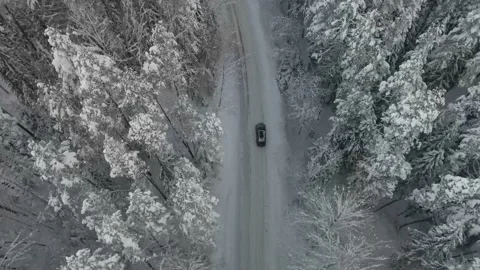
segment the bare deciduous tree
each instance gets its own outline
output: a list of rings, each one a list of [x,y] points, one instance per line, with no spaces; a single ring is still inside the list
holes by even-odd
[[[380,266],[386,258],[376,255],[376,249],[385,247],[383,242],[370,242],[362,235],[362,231],[372,220],[371,212],[366,206],[367,200],[359,195],[342,189],[324,190],[317,187],[303,194],[304,203],[293,215],[293,226],[299,233],[304,247],[292,251],[293,261],[289,268],[294,270],[321,269],[350,270],[374,269]]]
[[[0,242],[0,268],[5,269],[16,269],[21,263],[23,259],[28,259],[30,250],[35,243],[31,240],[32,233],[28,234],[22,233],[24,232],[19,232],[14,236],[13,240],[2,239]]]

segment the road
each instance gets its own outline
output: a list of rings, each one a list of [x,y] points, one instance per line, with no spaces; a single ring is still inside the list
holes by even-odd
[[[242,86],[236,99],[238,111],[237,125],[233,118],[223,119],[226,136],[224,165],[222,178],[228,182],[221,199],[222,209],[223,236],[220,244],[222,263],[219,269],[238,270],[279,270],[285,254],[280,241],[284,224],[283,213],[286,207],[285,198],[285,175],[287,146],[282,98],[274,80],[275,71],[269,36],[262,25],[260,14],[265,15],[264,6],[260,5],[259,0],[237,0],[227,8],[231,19],[236,28],[240,54],[245,59],[242,77]],[[254,125],[263,121],[267,127],[267,146],[263,148],[256,147]]]

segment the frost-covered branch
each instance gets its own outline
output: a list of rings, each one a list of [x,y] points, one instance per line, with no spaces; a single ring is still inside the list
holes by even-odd
[[[383,247],[384,242],[372,243],[361,235],[363,228],[373,221],[371,213],[366,207],[367,200],[353,193],[338,189],[331,191],[321,190],[318,186],[305,192],[304,198],[305,204],[294,210],[292,226],[299,232],[300,237],[304,243],[301,248],[293,248],[292,255],[292,263],[288,268],[297,270],[302,269],[350,269],[355,270],[374,269],[381,266],[384,258],[375,254],[377,249]]]

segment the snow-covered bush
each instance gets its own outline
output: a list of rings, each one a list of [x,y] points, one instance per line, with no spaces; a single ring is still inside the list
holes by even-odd
[[[88,249],[81,249],[74,255],[66,257],[66,265],[61,266],[61,270],[121,270],[125,268],[125,266],[118,254],[114,254],[106,253],[102,254],[102,249],[96,249],[93,253]]]

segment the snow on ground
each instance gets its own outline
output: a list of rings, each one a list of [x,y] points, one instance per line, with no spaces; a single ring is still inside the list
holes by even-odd
[[[329,118],[333,115],[332,106],[325,106],[319,120],[313,122],[308,130],[300,130],[297,120],[287,117],[289,110],[278,90],[274,81],[275,69],[269,32],[270,24],[274,17],[281,15],[276,1],[242,0],[235,1],[219,0],[221,8],[218,12],[224,40],[223,52],[219,66],[229,71],[217,73],[218,83],[217,95],[211,105],[219,106],[219,114],[225,131],[224,140],[225,160],[220,175],[222,180],[216,188],[216,193],[220,199],[219,209],[221,230],[218,235],[216,259],[218,269],[284,269],[288,263],[287,248],[297,241],[296,236],[287,229],[285,217],[287,207],[294,198],[296,194],[303,167],[307,160],[306,151],[315,139],[325,135],[331,130],[331,122]],[[406,236],[406,230],[397,230],[404,221],[396,216],[405,207],[405,203],[398,203],[375,213],[375,219],[363,232],[372,242],[383,241],[388,242],[390,248],[380,249],[377,255],[389,257],[395,250],[399,250]],[[256,147],[254,143],[253,126],[257,121],[263,121],[267,124],[268,140],[265,151]],[[238,65],[245,66],[244,70],[231,68]],[[305,50],[305,42],[301,43],[301,50]],[[386,266],[380,269],[390,269]]]
[[[239,191],[245,190],[243,181],[245,177],[243,168],[239,164],[245,164],[244,159],[243,146],[245,143],[241,132],[243,124],[240,116],[239,105],[242,101],[239,88],[237,84],[238,80],[234,74],[227,74],[223,88],[222,102],[220,107],[219,116],[222,122],[224,130],[224,141],[223,145],[225,153],[223,167],[220,173],[221,182],[216,186],[216,193],[219,200],[219,206],[217,210],[220,215],[220,233],[216,241],[217,247],[216,261],[218,265],[216,269],[229,269],[233,265],[239,265],[238,246],[238,233],[240,230],[239,213],[239,201],[242,195]]]
[[[219,104],[219,116],[222,122],[224,133],[223,143],[224,153],[224,157],[223,166],[220,172],[220,181],[216,187],[215,193],[219,199],[219,203],[217,211],[220,215],[220,222],[219,234],[216,241],[217,251],[215,258],[217,265],[217,269],[230,269],[230,266],[239,265],[239,258],[238,254],[239,250],[238,235],[240,230],[239,211],[239,207],[242,194],[239,192],[245,190],[245,184],[243,181],[245,177],[243,168],[241,165],[245,163],[243,150],[245,142],[242,131],[245,119],[241,117],[241,110],[243,101],[239,86],[240,80],[238,74],[227,73],[223,78],[219,88],[217,92],[221,91],[221,96],[215,104]]]
[[[286,205],[284,197],[285,189],[285,168],[287,147],[283,109],[283,102],[274,80],[275,71],[269,37],[265,32],[265,28],[261,25],[260,14],[264,17],[265,7],[255,0],[239,0],[235,2],[227,2],[220,17],[220,25],[228,30],[224,32],[224,38],[231,39],[230,32],[237,30],[236,42],[224,42],[224,44],[240,46],[224,47],[235,51],[240,58],[244,57],[244,69],[236,73],[227,73],[225,77],[217,76],[221,82],[216,92],[222,94],[215,99],[221,104],[219,113],[225,131],[224,140],[225,159],[220,175],[222,180],[215,190],[220,199],[219,209],[221,229],[218,236],[216,260],[218,269],[280,269],[279,260],[285,256],[279,246],[283,228]],[[259,148],[255,145],[254,127],[259,121],[267,124],[267,147]],[[220,66],[232,66],[229,64],[221,63]],[[223,54],[229,54],[230,50],[224,50]],[[232,24],[236,29],[229,28]]]
[[[17,118],[17,119],[21,119],[21,110],[22,106],[15,95],[14,94],[9,85],[0,78],[0,107]]]
[[[210,107],[218,112],[224,131],[223,145],[224,151],[223,167],[220,172],[220,181],[215,188],[215,193],[219,200],[218,211],[220,215],[219,222],[219,231],[216,241],[216,251],[214,258],[217,269],[232,269],[239,264],[239,237],[240,227],[239,212],[241,193],[245,189],[243,163],[244,165],[244,147],[245,143],[242,130],[245,123],[244,101],[242,93],[241,74],[242,65],[237,44],[238,40],[235,34],[234,23],[229,4],[221,0],[215,2],[222,43],[217,75],[217,87],[213,98]]]

